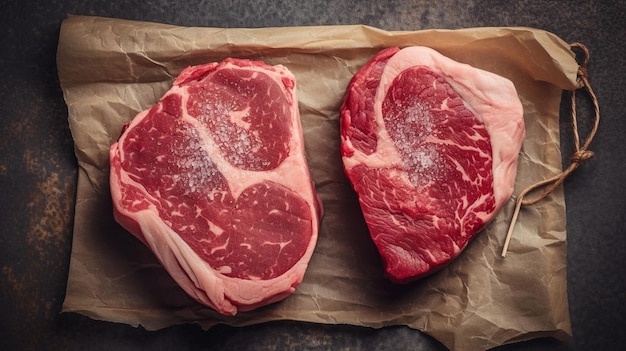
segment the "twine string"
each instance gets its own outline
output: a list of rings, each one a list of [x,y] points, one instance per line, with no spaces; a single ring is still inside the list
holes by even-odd
[[[536,204],[545,198],[562,184],[567,177],[578,167],[594,156],[594,153],[588,149],[597,131],[599,124],[600,116],[598,100],[589,82],[588,77],[587,65],[589,61],[590,55],[589,51],[584,44],[575,42],[569,45],[571,48],[581,50],[583,54],[582,60],[577,73],[577,78],[578,88],[571,91],[571,119],[575,152],[571,157],[568,167],[560,173],[550,178],[535,183],[522,190],[516,199],[516,203],[513,214],[505,239],[501,255],[502,257],[506,257],[515,224],[522,206],[528,206]],[[594,123],[583,144],[580,146],[580,139],[578,130],[576,97],[576,93],[578,89],[583,89],[591,100],[594,110]],[[543,192],[534,198],[525,200],[526,195],[542,188],[544,188]]]

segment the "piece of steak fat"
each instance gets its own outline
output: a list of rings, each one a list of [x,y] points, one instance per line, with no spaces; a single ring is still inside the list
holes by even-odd
[[[140,113],[125,126],[118,140],[110,148],[110,187],[116,220],[149,247],[172,277],[191,297],[225,315],[233,315],[284,299],[293,292],[302,279],[316,244],[322,208],[312,182],[305,154],[296,93],[296,78],[283,66],[270,66],[262,62],[239,59],[227,59],[221,62],[189,67],[182,71],[169,91],[150,109]]]
[[[518,155],[525,135],[522,105],[512,82],[504,77],[457,62],[427,47],[409,47],[401,49],[393,47],[382,50],[355,74],[348,86],[341,110],[341,148],[344,170],[359,198],[361,208],[372,238],[381,256],[387,278],[396,283],[407,283],[443,268],[459,255],[473,237],[495,216],[512,194],[517,168]]]

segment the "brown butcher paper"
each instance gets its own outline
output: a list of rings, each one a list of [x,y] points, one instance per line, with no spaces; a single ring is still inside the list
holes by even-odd
[[[528,185],[560,172],[559,109],[562,91],[577,88],[576,75],[578,66],[568,44],[549,32],[528,28],[483,28],[390,32],[362,25],[248,29],[196,28],[95,17],[71,16],[62,23],[58,48],[58,73],[69,113],[69,121],[79,165],[74,234],[64,312],[77,312],[95,319],[138,325],[153,330],[181,323],[198,323],[205,329],[219,323],[240,326],[276,320],[288,320],[334,324],[349,324],[376,328],[401,324],[427,333],[455,351],[484,350],[508,343],[543,336],[566,338],[571,335],[566,289],[566,234],[565,203],[561,188],[538,204],[521,209],[506,259],[500,253],[515,202],[512,198],[498,215],[448,268],[424,279],[404,286],[395,286],[383,278],[383,268],[365,224],[356,197],[341,167],[338,112],[344,91],[354,73],[380,49],[390,46],[424,45],[454,59],[505,76],[514,82],[525,110],[526,136],[520,156],[515,194]],[[287,66],[295,75],[306,149],[312,175],[325,209],[317,246],[304,279],[294,294],[281,302],[229,318],[195,302],[181,290],[144,245],[114,222],[108,184],[108,148],[117,138],[123,125],[141,111],[150,107],[168,90],[174,78],[186,66],[221,60],[227,57],[249,58]]]

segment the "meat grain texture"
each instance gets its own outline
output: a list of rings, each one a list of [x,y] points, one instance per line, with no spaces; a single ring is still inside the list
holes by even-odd
[[[223,314],[232,315],[281,300],[290,295],[301,281],[316,244],[322,208],[311,179],[304,151],[294,76],[284,66],[269,66],[262,62],[238,59],[227,59],[222,62],[190,67],[182,71],[169,91],[151,108],[140,113],[125,126],[118,141],[110,147],[110,186],[116,220],[151,249],[176,282],[193,298]]]
[[[383,49],[355,74],[348,87],[341,110],[341,150],[344,169],[356,192],[372,238],[382,258],[386,276],[395,283],[407,283],[428,275],[446,266],[463,251],[472,238],[492,220],[512,194],[517,170],[517,159],[525,135],[522,105],[512,82],[504,77],[454,61],[429,48],[423,47],[394,48]]]

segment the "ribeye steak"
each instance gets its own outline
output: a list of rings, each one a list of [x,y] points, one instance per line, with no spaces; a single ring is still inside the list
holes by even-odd
[[[140,113],[125,126],[118,141],[110,147],[110,185],[116,220],[151,249],[174,279],[190,296],[224,314],[232,315],[283,299],[293,292],[302,279],[315,246],[322,209],[310,176],[305,154],[297,101],[295,77],[283,66],[271,66],[259,61],[228,59],[221,62],[188,67],[176,78],[171,89],[151,108]]]
[[[457,62],[426,47],[409,47],[404,49],[390,48],[382,50],[357,72],[349,84],[341,110],[341,151],[345,171],[359,197],[360,204],[372,238],[382,258],[386,276],[395,283],[406,283],[436,271],[451,262],[495,215],[512,194],[517,168],[518,155],[525,134],[522,105],[512,82],[504,77]]]

